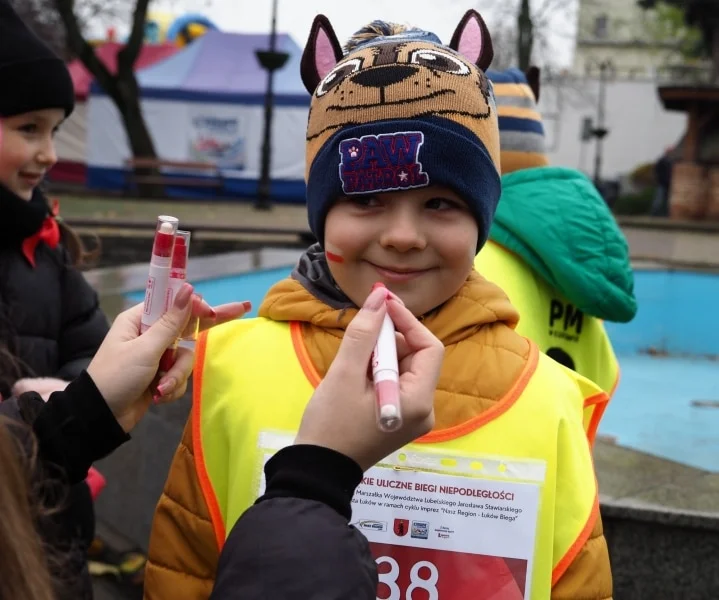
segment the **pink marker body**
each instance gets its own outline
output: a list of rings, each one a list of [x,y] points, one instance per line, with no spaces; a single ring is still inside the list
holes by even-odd
[[[154,240],[146,289],[143,313],[141,320],[140,333],[143,333],[159,319],[166,310],[171,262],[175,241],[175,236],[179,222],[175,217],[167,216],[159,216]]]
[[[187,277],[187,266],[191,233],[187,231],[176,230],[175,238],[168,284],[167,301],[166,310],[170,308],[174,302],[175,298],[185,282]],[[160,371],[168,371],[170,367],[174,364],[179,340],[176,340],[172,347],[168,348],[164,353],[160,362]]]
[[[372,362],[373,380],[375,384],[378,428],[386,432],[391,432],[401,428],[402,422],[399,387],[399,374],[394,324],[389,315],[385,315],[373,355]]]

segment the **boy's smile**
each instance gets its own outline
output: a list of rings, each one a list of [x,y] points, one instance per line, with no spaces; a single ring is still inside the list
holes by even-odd
[[[410,268],[403,266],[383,266],[367,261],[371,265],[377,270],[382,279],[391,282],[402,283],[410,281],[430,272],[433,268]]]
[[[356,305],[361,306],[374,284],[379,280],[399,296],[415,315],[422,315],[446,301],[462,286],[471,270],[477,246],[478,228],[475,220],[463,200],[450,189],[439,186],[430,186],[411,190],[342,198],[328,212],[325,229],[325,247],[331,273],[341,289]]]

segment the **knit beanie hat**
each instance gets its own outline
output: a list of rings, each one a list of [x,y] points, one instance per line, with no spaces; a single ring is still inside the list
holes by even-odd
[[[501,158],[501,172],[505,174],[522,169],[544,166],[550,164],[546,155],[544,132],[541,116],[537,108],[540,86],[540,70],[536,67],[532,67],[525,73],[515,67],[502,71],[488,71],[487,75],[492,83],[494,89],[499,119]]]
[[[74,89],[71,77],[64,62],[57,56],[24,24],[7,0],[0,0],[0,117],[8,117],[42,109],[55,108],[63,109],[67,117],[74,109]]]
[[[500,195],[498,123],[492,87],[484,72],[491,62],[493,54],[491,39],[485,23],[476,11],[470,9],[462,19],[447,47],[432,33],[420,30],[406,30],[393,35],[372,36],[351,48],[345,56],[327,17],[320,15],[315,18],[301,62],[301,78],[312,96],[307,131],[306,163],[307,203],[310,228],[320,243],[324,244],[324,227],[327,214],[333,203],[342,196],[367,195],[438,185],[449,187],[465,200],[478,223],[480,248],[486,240]]]

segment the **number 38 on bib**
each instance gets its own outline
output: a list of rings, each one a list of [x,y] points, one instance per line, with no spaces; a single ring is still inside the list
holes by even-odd
[[[377,466],[367,472],[353,499],[353,523],[368,539],[378,570],[377,600],[467,600],[471,599],[526,600],[531,597],[530,591],[541,483],[544,476],[543,464],[538,470],[535,462],[527,469],[510,469],[512,476],[492,479],[409,468],[395,469]],[[419,461],[425,469],[432,468],[426,456]],[[501,464],[496,460],[499,473],[508,471]],[[518,471],[524,476],[520,481],[517,476]],[[492,463],[485,458],[482,464]]]

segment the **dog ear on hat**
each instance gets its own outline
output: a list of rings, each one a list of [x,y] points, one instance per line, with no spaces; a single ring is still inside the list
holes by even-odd
[[[309,93],[313,94],[319,84],[343,57],[341,45],[327,17],[318,14],[313,21],[308,40],[303,52],[300,68],[302,81]]]
[[[530,66],[528,70],[524,73],[528,84],[534,95],[535,101],[539,102],[540,92],[540,75],[541,73],[539,68],[535,66]]]
[[[455,30],[450,42],[449,47],[461,54],[485,72],[493,61],[493,48],[490,33],[483,19],[476,10],[470,9],[465,14]]]

